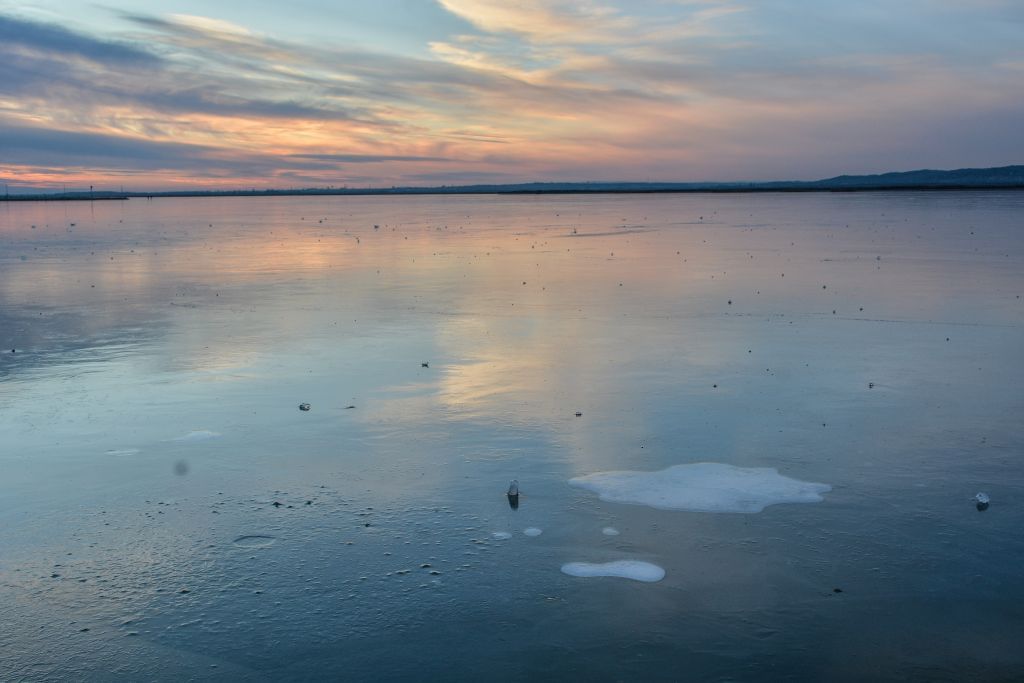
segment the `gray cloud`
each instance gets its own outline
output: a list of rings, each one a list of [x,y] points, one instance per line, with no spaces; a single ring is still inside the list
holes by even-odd
[[[5,163],[30,165],[49,164],[64,166],[87,166],[108,165],[112,162],[130,162],[133,166],[151,169],[157,169],[172,165],[189,164],[214,152],[213,148],[193,144],[152,141],[92,133],[72,132],[22,126],[0,121],[0,149]]]
[[[0,44],[9,50],[15,46],[43,51],[49,54],[82,58],[98,63],[116,65],[149,66],[159,64],[161,59],[144,48],[125,42],[104,41],[51,24],[46,24],[0,15]]]
[[[391,161],[421,161],[446,162],[452,160],[444,157],[428,156],[385,155],[351,154],[294,154],[285,157],[289,159],[321,161],[345,163],[369,163]]]

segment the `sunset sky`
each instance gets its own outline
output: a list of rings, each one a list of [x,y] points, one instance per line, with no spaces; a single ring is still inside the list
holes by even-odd
[[[560,180],[740,180],[803,179],[909,169],[995,166],[1024,162],[1024,2],[1017,0],[419,0],[245,2],[40,0],[32,3],[0,1],[0,180],[15,188],[85,187],[133,189],[423,185]]]

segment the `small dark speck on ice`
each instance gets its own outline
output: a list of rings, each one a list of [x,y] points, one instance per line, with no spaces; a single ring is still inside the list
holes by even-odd
[[[301,403],[299,406],[300,411],[308,411],[311,409],[311,405],[308,403]]]
[[[421,367],[425,368],[429,368],[429,363],[427,362],[421,362]]]

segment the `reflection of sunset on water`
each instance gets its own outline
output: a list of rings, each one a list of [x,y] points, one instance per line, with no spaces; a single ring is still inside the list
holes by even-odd
[[[382,632],[365,651],[379,655],[397,624],[440,616],[462,630],[467,609],[505,620],[490,608],[498,584],[520,611],[573,628],[628,638],[653,624],[679,634],[679,604],[656,597],[613,619],[615,594],[603,589],[587,597],[602,607],[591,619],[546,598],[595,585],[560,573],[566,563],[645,558],[666,571],[661,582],[637,585],[695,596],[686,611],[713,622],[740,609],[798,630],[825,610],[807,597],[808,573],[830,577],[840,556],[843,591],[866,593],[881,555],[894,566],[912,600],[928,599],[912,572],[917,555],[954,563],[963,575],[990,543],[964,515],[980,515],[960,481],[1022,483],[1003,455],[1020,442],[1021,337],[1019,199],[1015,193],[869,194],[238,198],[7,205],[0,208],[0,518],[6,533],[0,599],[34,622],[52,610],[64,621],[120,623],[127,612],[140,614],[134,662],[162,661],[144,648],[173,646],[187,669],[198,653],[265,652],[260,671],[320,633],[330,653],[375,614]],[[610,502],[567,482],[609,470],[648,473],[708,461],[710,474],[776,471],[787,481],[822,482],[833,489],[813,506],[782,503],[748,515],[664,510]],[[985,528],[1009,539],[1021,522],[992,483]],[[277,598],[299,637],[273,631],[275,646],[253,647],[269,632],[253,617]],[[1018,574],[988,562],[986,579],[1012,590]],[[969,552],[950,558],[946,538],[922,532],[938,522]],[[892,516],[892,501],[909,499],[932,516]],[[857,633],[877,602],[869,600],[841,627]],[[970,628],[1010,627],[1015,619],[988,616]],[[514,479],[521,491],[513,508],[506,492]],[[959,600],[972,605],[978,591],[968,585]],[[743,480],[763,496],[764,477]]]

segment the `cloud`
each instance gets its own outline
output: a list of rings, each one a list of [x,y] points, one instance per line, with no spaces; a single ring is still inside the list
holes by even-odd
[[[214,148],[187,143],[165,142],[129,138],[118,135],[108,135],[37,128],[0,123],[0,147],[3,151],[3,162],[9,164],[44,164],[85,166],[109,164],[112,160],[119,162],[130,162],[133,166],[145,168],[160,168],[170,165],[189,164],[214,152]]]
[[[375,163],[389,161],[419,161],[446,162],[451,160],[443,157],[429,156],[374,155],[370,154],[296,154],[289,157],[298,160],[305,160],[326,161],[344,163]]]
[[[575,43],[611,38],[615,32],[624,33],[631,29],[634,22],[613,7],[583,0],[521,0],[517,2],[509,2],[502,0],[438,0],[444,8],[487,32],[519,34],[532,40]]]
[[[0,43],[7,52],[17,49],[27,49],[65,58],[79,58],[102,64],[125,66],[152,66],[160,63],[160,58],[147,50],[131,43],[101,40],[55,25],[42,23],[0,15]]]
[[[890,163],[915,167],[965,152],[957,137],[974,140],[978,159],[1002,160],[1014,135],[1013,114],[1023,114],[1020,86],[1024,23],[1017,5],[991,0],[972,9],[942,0],[840,2],[827,0],[811,8],[794,0],[753,4],[741,0],[571,1],[442,0],[453,32],[401,53],[267,35],[240,24],[191,15],[118,14],[122,29],[97,35],[16,17],[0,16],[0,141],[0,172],[41,184],[68,176],[68,166],[102,182],[128,177],[155,184],[202,182],[245,185],[442,182],[454,178],[501,178],[507,180],[697,180],[832,175],[847,171],[887,170]],[[918,131],[934,131],[943,144],[928,143]],[[972,129],[972,119],[992,122],[981,134]],[[887,167],[864,168],[872,156]]]

